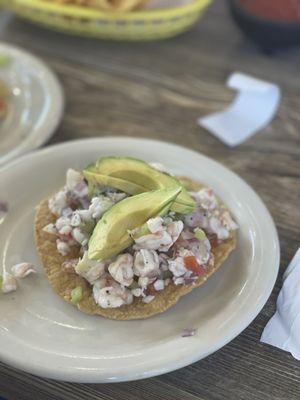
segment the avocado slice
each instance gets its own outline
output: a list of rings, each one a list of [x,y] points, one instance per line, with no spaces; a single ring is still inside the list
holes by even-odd
[[[127,181],[123,179],[117,178],[110,176],[101,174],[98,169],[95,165],[91,165],[84,169],[83,173],[89,184],[90,188],[95,186],[106,187],[112,187],[122,191],[126,193],[133,194],[138,194],[147,191],[144,187],[138,185],[132,182]]]
[[[161,172],[153,168],[145,162],[141,160],[129,157],[104,157],[99,159],[96,163],[86,168],[83,172],[88,181],[92,179],[99,184],[102,185],[110,183],[114,187],[133,195],[147,191],[179,186],[181,185],[179,181],[176,178]],[[188,193],[186,189],[183,187],[181,192],[172,206],[172,211],[182,214],[190,213],[195,209],[195,202]],[[103,176],[107,176],[106,180]]]
[[[146,223],[148,219],[164,213],[164,215],[168,212],[174,201],[183,188],[178,186],[175,188],[171,188],[148,192],[127,198],[116,204],[107,211],[98,222],[89,241],[88,257],[92,260],[105,260],[118,254],[132,244],[133,240],[129,235],[128,230],[132,230]]]

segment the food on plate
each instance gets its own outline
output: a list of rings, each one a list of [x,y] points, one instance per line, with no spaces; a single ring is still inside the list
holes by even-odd
[[[0,81],[0,120],[2,120],[7,116],[8,110],[10,93],[8,88],[5,83],[1,80]]]
[[[150,0],[45,0],[47,1],[54,2],[60,4],[69,5],[73,5],[87,7],[108,11],[130,11],[141,7],[145,5]]]
[[[25,262],[21,262],[21,263],[16,264],[11,267],[11,271],[13,276],[17,278],[25,278],[31,274],[36,272],[34,267],[33,264]]]
[[[164,173],[152,167],[144,161],[128,157],[103,157],[94,164],[87,167],[83,172],[85,177],[90,184],[105,186],[112,186],[117,189],[133,195],[147,191],[170,187],[181,187],[181,191],[176,198],[171,208],[175,212],[183,214],[194,211],[195,201],[187,192],[187,191],[174,176]]]
[[[23,262],[19,263],[12,266],[11,269],[10,273],[8,272],[4,269],[2,275],[0,275],[0,292],[5,293],[9,293],[17,290],[18,286],[18,279],[22,279],[25,278],[30,275],[36,273],[36,271],[32,263]]]
[[[84,312],[118,320],[142,319],[163,312],[175,304],[180,298],[205,282],[223,263],[235,247],[237,226],[227,208],[210,189],[187,178],[176,178],[159,165],[127,157],[103,157],[82,171],[68,170],[64,187],[40,203],[36,214],[35,229],[36,244],[48,279],[54,290],[65,300]]]
[[[142,193],[138,195],[128,197],[112,207],[106,212],[104,217],[100,219],[95,228],[89,241],[88,257],[92,260],[106,260],[120,253],[134,243],[134,233],[136,229],[140,229],[152,218],[159,216],[163,216],[167,214],[182,187],[174,187],[176,188],[158,190]]]

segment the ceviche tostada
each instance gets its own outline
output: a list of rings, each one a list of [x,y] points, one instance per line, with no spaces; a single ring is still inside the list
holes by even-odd
[[[96,314],[109,318],[123,320],[146,318],[166,310],[176,303],[181,297],[200,285],[219,268],[235,247],[237,226],[226,206],[217,197],[212,190],[187,178],[178,178],[169,173],[159,164],[149,164],[141,160],[128,157],[103,157],[88,166],[82,171],[68,170],[66,176],[66,184],[49,198],[41,202],[36,213],[35,226],[36,244],[51,286],[63,299],[77,306],[79,310],[89,314]]]

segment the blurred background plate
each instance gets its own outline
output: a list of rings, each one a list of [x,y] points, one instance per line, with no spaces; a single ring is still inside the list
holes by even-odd
[[[7,115],[0,123],[0,165],[11,159],[36,148],[43,144],[52,135],[61,119],[64,105],[64,98],[62,89],[57,79],[44,63],[28,53],[15,47],[0,42],[0,56],[7,61],[0,68],[0,80],[4,82],[7,87],[9,94]]]
[[[5,8],[13,12],[20,17],[40,25],[56,30],[79,35],[115,40],[135,40],[133,41],[160,39],[172,37],[188,29],[199,20],[205,10],[212,0],[192,0],[188,3],[184,2],[182,6],[159,9],[149,9],[127,12],[111,12],[95,10],[90,8],[79,7],[67,5],[54,4],[43,0],[0,0],[0,4]]]

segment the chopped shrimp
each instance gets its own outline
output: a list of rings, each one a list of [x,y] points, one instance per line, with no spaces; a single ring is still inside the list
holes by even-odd
[[[87,235],[83,232],[82,231],[79,227],[77,227],[72,230],[72,236],[80,245],[85,246],[87,245],[89,239]]]
[[[174,278],[173,280],[175,285],[180,285],[185,284],[185,278],[183,277],[174,277]]]
[[[186,226],[193,228],[199,227],[204,229],[211,234],[216,234],[219,240],[226,240],[230,235],[230,231],[237,229],[237,224],[233,220],[227,209],[223,206],[218,204],[218,201],[212,190],[213,189],[204,188],[197,192],[190,192],[197,202],[198,206],[194,212],[185,216],[185,222]]]
[[[56,246],[58,251],[61,255],[66,256],[70,251],[70,247],[68,243],[63,241],[59,239],[57,239],[56,242]]]
[[[136,250],[141,249],[153,250],[168,251],[166,250],[160,250],[163,249],[169,249],[172,245],[173,243],[172,238],[165,230],[155,233],[148,234],[135,239],[135,245],[132,247]]]
[[[132,247],[136,250],[141,249],[156,250],[164,252],[168,251],[172,245],[176,242],[184,226],[182,221],[177,221],[173,222],[171,218],[170,221],[167,225],[165,220],[160,217],[151,218],[147,221],[147,225],[151,233],[141,236],[135,240],[135,245]]]
[[[141,288],[134,288],[136,289],[132,289],[131,292],[132,293],[134,297],[142,297],[144,293],[144,290]]]
[[[221,213],[220,220],[222,224],[226,229],[231,230],[235,230],[239,227],[238,226],[232,218],[228,210],[224,209]]]
[[[185,216],[185,224],[189,227],[195,228],[199,227],[206,230],[208,233],[217,234],[218,239],[222,240],[227,239],[230,235],[230,231],[237,229],[237,225],[233,220],[227,210],[221,211],[219,209],[213,210],[210,214],[206,211],[202,211],[198,209],[194,212]]]
[[[158,275],[151,277],[142,277],[140,276],[138,280],[138,284],[142,289],[146,289],[148,285],[149,285],[155,281],[157,276]]]
[[[70,219],[66,217],[65,217],[62,216],[58,218],[55,223],[55,226],[58,231],[59,233],[61,229],[66,227],[70,227]]]
[[[70,221],[70,225],[73,227],[77,227],[81,225],[82,222],[80,214],[79,215],[78,211],[75,211],[72,216]]]
[[[142,302],[147,303],[147,304],[154,300],[155,296],[151,295],[147,295],[149,296],[145,296],[142,300]]]
[[[16,264],[12,266],[11,271],[13,276],[17,278],[24,278],[31,274],[32,273],[36,273],[33,264],[24,262],[22,263]]]
[[[106,262],[101,262],[94,260],[90,260],[88,257],[88,253],[89,252],[85,251],[82,258],[79,261],[75,267],[75,272],[79,275],[85,278],[88,282],[92,284],[103,275],[104,275],[106,267]]]
[[[171,246],[176,242],[180,235],[183,229],[184,225],[182,221],[174,221],[167,225],[167,232],[171,237],[172,241],[171,245],[164,246],[160,246],[159,250],[163,252],[164,252],[168,251]]]
[[[76,210],[75,213],[77,213],[81,219],[83,223],[84,222],[88,222],[92,221],[92,217],[91,213],[89,209],[85,209],[81,210]]]
[[[48,204],[50,210],[53,214],[57,215],[61,215],[63,209],[68,206],[67,201],[67,197],[66,190],[64,189],[55,194],[54,196],[49,199]]]
[[[108,270],[112,277],[119,283],[125,286],[129,286],[132,284],[133,280],[134,273],[133,272],[133,256],[127,253],[126,254],[122,254],[117,257],[117,259],[108,266]]]
[[[184,258],[184,257],[195,256],[193,252],[190,250],[186,248],[181,247],[178,252],[178,256]]]
[[[173,260],[169,260],[169,269],[173,274],[175,277],[179,277],[184,275],[187,271],[187,270],[184,263],[183,257],[179,256],[180,257],[177,257]]]
[[[84,179],[81,173],[73,169],[69,168],[67,171],[66,176],[66,186],[69,191],[73,191],[79,183],[81,183],[83,180]]]
[[[167,252],[169,249],[178,238],[184,226],[182,221],[171,222],[166,226],[163,225],[164,221],[161,217],[158,217],[147,220],[147,224],[149,229],[151,233],[140,237],[135,240],[134,249],[140,249],[157,250],[163,252]]]
[[[228,229],[222,225],[222,222],[216,217],[212,217],[209,219],[208,232],[211,233],[215,233],[220,240],[224,240],[228,238],[230,234]]]
[[[184,219],[184,222],[186,226],[193,228],[200,227],[204,229],[207,228],[208,224],[208,221],[207,212],[198,208],[196,208],[196,210],[192,213],[186,215]]]
[[[16,278],[12,275],[6,272],[4,272],[3,275],[2,288],[2,292],[5,293],[9,293],[13,291],[16,291],[18,287],[18,284]]]
[[[175,221],[170,223],[167,227],[167,231],[170,235],[172,238],[173,242],[175,242],[178,238],[182,231],[184,226],[183,222],[180,219],[179,221]]]
[[[164,280],[160,279],[157,279],[154,283],[153,285],[155,290],[158,291],[159,291],[163,290],[165,285],[164,284]]]
[[[147,287],[149,283],[149,278],[147,277],[139,277],[138,281],[138,285],[142,288],[144,289],[147,288]]]
[[[205,210],[213,210],[218,207],[218,202],[216,197],[214,194],[212,189],[208,188],[203,188],[196,192],[192,192],[190,193],[192,196],[201,207]]]
[[[92,198],[90,208],[89,206],[89,211],[92,217],[93,218],[97,220],[110,208],[113,206],[114,202],[109,198],[105,196],[101,195],[102,196]]]
[[[84,179],[83,175],[79,172],[75,170],[71,169],[67,169],[66,180],[66,187],[70,196],[74,199],[74,198],[79,200],[80,202],[88,196],[88,187]]]
[[[62,210],[61,215],[61,216],[69,218],[71,217],[73,213],[73,209],[72,208],[68,206],[69,207],[66,207]]]
[[[153,250],[141,249],[135,253],[134,262],[134,274],[140,277],[150,277],[157,276],[159,272],[159,258],[157,252]]]
[[[110,277],[105,277],[101,278],[94,283],[93,288],[93,295],[96,303],[104,308],[116,308],[126,304],[131,304],[133,300],[133,295],[130,290],[121,285],[116,282]]]
[[[190,256],[192,255],[195,256],[199,265],[202,265],[207,263],[210,257],[211,253],[211,245],[209,241],[206,237],[202,240],[198,240],[198,239],[194,237],[193,239],[187,241],[186,246],[185,248],[180,248],[179,251],[179,255],[183,257]]]
[[[72,231],[72,227],[69,225],[65,225],[67,226],[63,226],[59,231],[58,234],[64,236],[69,236]]]
[[[163,224],[164,220],[160,217],[155,217],[157,218],[152,218],[147,221],[147,224],[148,228],[151,233],[155,233],[164,230]]]

